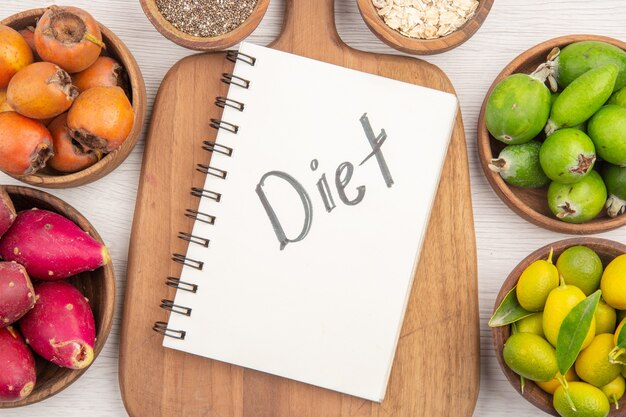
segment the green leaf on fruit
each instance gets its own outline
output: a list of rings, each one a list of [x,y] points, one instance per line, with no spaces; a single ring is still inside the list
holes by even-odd
[[[516,293],[516,287],[513,287],[507,294],[499,305],[488,323],[489,327],[500,327],[514,323],[533,314],[533,313],[522,308],[518,301]]]
[[[619,334],[617,338],[617,343],[616,347],[619,348],[626,348],[626,325],[623,325],[621,329]]]
[[[556,352],[558,366],[560,374],[565,375],[577,358],[591,326],[601,295],[600,289],[575,306],[564,319],[560,328],[557,341]]]

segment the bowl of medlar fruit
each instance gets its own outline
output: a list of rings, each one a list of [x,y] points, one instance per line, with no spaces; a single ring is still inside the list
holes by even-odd
[[[11,176],[28,184],[50,188],[67,188],[86,184],[101,178],[121,164],[130,153],[140,137],[146,114],[146,94],[144,81],[137,63],[128,49],[118,37],[86,11],[76,7],[51,6],[47,8],[33,9],[15,14],[0,22],[0,122],[0,170]]]

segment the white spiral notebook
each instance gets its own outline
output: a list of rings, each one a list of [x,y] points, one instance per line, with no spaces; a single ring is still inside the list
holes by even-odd
[[[216,100],[225,109],[221,120],[211,122],[219,130],[215,143],[206,143],[213,152],[205,183],[194,190],[201,200],[192,232],[181,237],[191,240],[186,254],[174,254],[174,259],[184,265],[180,280],[170,280],[178,288],[175,299],[161,305],[171,311],[169,322],[155,325],[166,336],[163,343],[166,347],[265,372],[379,402],[383,400],[422,243],[456,116],[457,99],[450,94],[340,67],[243,42],[238,52],[228,55],[237,62],[233,74],[223,77],[230,85],[228,97]]]

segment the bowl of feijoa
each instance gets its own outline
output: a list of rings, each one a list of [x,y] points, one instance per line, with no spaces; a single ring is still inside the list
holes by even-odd
[[[626,43],[607,37],[591,35],[570,35],[549,40],[533,47],[515,58],[497,77],[485,97],[478,123],[478,147],[481,165],[490,184],[498,196],[515,212],[528,221],[546,229],[569,234],[592,234],[614,229],[626,223],[626,110]]]

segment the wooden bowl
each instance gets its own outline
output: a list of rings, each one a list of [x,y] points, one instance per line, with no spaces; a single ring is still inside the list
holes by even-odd
[[[111,328],[115,304],[115,280],[113,267],[111,261],[103,267],[91,272],[86,272],[70,278],[66,280],[77,287],[88,299],[94,315],[96,330],[96,340],[94,348],[94,361],[96,360],[106,341]],[[101,238],[94,228],[76,209],[59,199],[45,192],[22,186],[5,186],[18,212],[35,207],[59,213],[71,220],[97,240],[102,242]],[[78,379],[88,368],[80,370],[73,370],[59,367],[35,355],[37,370],[37,380],[33,391],[28,397],[21,401],[9,403],[0,403],[0,409],[18,407],[35,403],[52,396],[66,388]],[[84,388],[89,391],[89,386]]]
[[[530,254],[515,267],[503,284],[498,294],[494,307],[494,311],[509,291],[516,285],[521,274],[532,262],[541,259],[547,260],[551,247],[554,251],[553,260],[557,259],[564,250],[573,246],[582,245],[594,250],[600,257],[604,267],[612,260],[619,255],[626,253],[626,245],[606,239],[587,237],[580,237],[562,240],[545,246]],[[508,381],[523,397],[538,408],[552,415],[559,417],[552,405],[552,396],[539,388],[534,382],[527,380],[523,395],[520,388],[520,377],[511,370],[505,363],[503,357],[503,345],[510,335],[510,326],[492,328],[492,338],[497,360]],[[609,417],[626,417],[626,395],[619,402],[619,411],[612,406]]]
[[[460,28],[448,35],[440,38],[427,40],[411,38],[403,35],[396,30],[390,28],[379,15],[371,0],[357,0],[358,7],[362,17],[369,28],[378,38],[390,46],[403,52],[420,55],[428,55],[441,53],[452,49],[462,44],[475,34],[482,25],[490,11],[494,0],[480,0],[479,5],[473,17]]]
[[[504,78],[515,73],[531,73],[542,63],[546,60],[548,53],[555,47],[562,48],[571,43],[586,40],[593,40],[607,42],[626,50],[626,43],[612,38],[592,35],[569,35],[549,40],[533,47],[520,55],[504,68],[495,80],[487,93],[479,116],[477,138],[480,163],[488,181],[498,196],[515,212],[523,218],[536,225],[553,231],[570,234],[594,234],[614,229],[626,224],[626,215],[613,218],[608,217],[604,211],[591,221],[581,224],[571,224],[558,220],[549,209],[547,201],[547,187],[536,189],[524,189],[509,185],[498,174],[491,171],[488,166],[491,159],[496,158],[500,152],[506,145],[492,137],[487,130],[484,116],[488,98],[496,85]]]
[[[269,0],[258,0],[256,6],[251,14],[246,21],[238,27],[231,31],[222,35],[213,37],[200,37],[190,35],[176,28],[167,20],[163,16],[157,7],[155,0],[139,0],[145,14],[156,29],[166,38],[179,45],[189,49],[204,51],[215,51],[225,49],[240,42],[252,33],[260,23],[267,10],[269,4]]]
[[[75,173],[67,174],[56,172],[50,168],[46,168],[32,175],[15,178],[26,183],[40,187],[49,188],[68,188],[83,185],[98,180],[119,166],[128,156],[140,138],[146,116],[147,104],[147,96],[143,76],[137,63],[130,51],[118,37],[104,25],[100,24],[103,40],[107,47],[106,51],[108,55],[117,60],[125,68],[128,75],[131,93],[130,99],[134,110],[134,125],[128,137],[121,147],[108,154],[99,162],[85,169]],[[38,18],[45,12],[46,8],[39,8],[24,11],[6,18],[0,22],[17,30],[30,26],[35,26]]]

